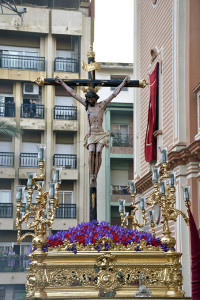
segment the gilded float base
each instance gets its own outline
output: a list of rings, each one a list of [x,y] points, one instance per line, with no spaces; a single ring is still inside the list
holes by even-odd
[[[42,262],[39,263],[33,260],[28,269],[26,288],[29,299],[36,297],[44,299],[88,299],[104,299],[109,298],[126,299],[133,298],[139,287],[139,280],[143,274],[146,279],[147,288],[152,292],[152,296],[158,299],[172,298],[181,299],[184,295],[182,288],[182,279],[180,259],[181,254],[176,252],[166,253],[162,251],[151,249],[147,251],[116,251],[103,251],[98,253],[97,251],[78,251],[77,254],[61,249],[54,250],[50,250]]]
[[[105,300],[109,300],[113,298],[102,297],[104,298],[96,297],[91,298],[83,297],[74,297],[66,298],[66,297],[62,299],[71,300],[98,300],[102,299]],[[152,298],[146,297],[142,297],[143,300],[150,300],[148,299],[155,300],[169,300],[169,298],[167,297],[150,297]],[[170,300],[192,300],[192,298],[190,297],[170,297]],[[113,299],[120,300],[128,300],[137,299],[139,298],[131,297],[116,297]],[[59,298],[48,298],[48,300],[56,300]],[[26,298],[28,300],[35,300],[35,298]],[[44,298],[40,298],[40,300],[46,299]],[[19,300],[24,300],[24,298],[22,299]]]

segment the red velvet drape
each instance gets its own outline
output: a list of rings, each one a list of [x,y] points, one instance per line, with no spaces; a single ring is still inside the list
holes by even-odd
[[[191,271],[192,279],[191,277],[192,293],[192,300],[200,300],[200,240],[199,233],[196,226],[193,216],[189,208],[189,224],[190,230],[191,250]]]
[[[157,117],[158,89],[158,73],[159,63],[157,63],[155,68],[151,75],[150,76],[150,98],[149,102],[148,119],[146,134],[145,143],[145,161],[150,162],[157,159],[157,152],[156,139],[153,135],[154,131],[158,129],[157,127],[156,129],[156,123],[158,116]]]

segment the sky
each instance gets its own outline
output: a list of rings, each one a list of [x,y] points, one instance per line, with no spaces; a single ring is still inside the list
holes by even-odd
[[[134,0],[95,0],[95,33],[94,50],[96,54],[95,60],[99,62],[112,62],[133,63],[133,6]]]

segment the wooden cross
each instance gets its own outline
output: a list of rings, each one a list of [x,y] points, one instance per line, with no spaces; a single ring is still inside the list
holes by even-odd
[[[97,90],[102,87],[118,87],[122,82],[122,80],[96,80],[95,77],[95,70],[101,71],[100,70],[100,64],[97,62],[95,62],[95,54],[92,47],[90,47],[90,51],[87,52],[88,60],[88,65],[84,62],[82,62],[82,69],[88,72],[88,79],[62,79],[62,81],[71,87],[81,87],[81,89],[85,92],[90,89],[94,89],[94,91]],[[90,221],[98,219],[97,218],[97,206],[96,191],[96,187],[91,187],[90,185]],[[43,79],[41,78],[37,78],[36,82],[39,86],[48,85],[55,85],[53,86],[59,85],[55,80],[54,78],[47,78]],[[145,88],[148,83],[144,80],[131,80],[124,86],[129,87],[134,87]],[[83,87],[87,86],[87,89]]]

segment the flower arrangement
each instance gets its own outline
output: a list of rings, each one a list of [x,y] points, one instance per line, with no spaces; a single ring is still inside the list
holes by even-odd
[[[44,250],[47,251],[50,246],[52,248],[65,246],[66,250],[73,251],[76,255],[77,251],[77,248],[88,248],[92,245],[92,249],[96,249],[98,252],[102,250],[106,251],[111,250],[117,245],[122,247],[127,248],[134,244],[135,251],[142,251],[140,244],[144,244],[148,247],[161,247],[157,250],[161,250],[168,251],[165,245],[162,244],[159,238],[154,237],[151,233],[140,231],[134,231],[117,225],[111,226],[106,222],[91,221],[93,222],[82,223],[75,227],[70,228],[66,231],[60,230],[55,235],[51,234],[48,238],[48,243]]]

